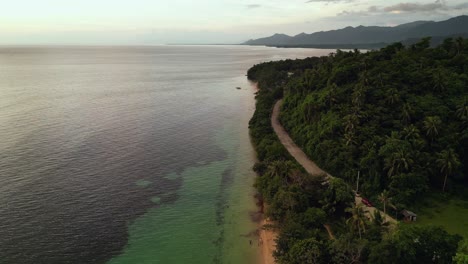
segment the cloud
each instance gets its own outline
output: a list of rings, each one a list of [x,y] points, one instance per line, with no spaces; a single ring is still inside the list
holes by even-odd
[[[374,15],[393,14],[403,14],[408,13],[417,14],[426,14],[430,13],[433,14],[438,12],[441,13],[445,13],[449,14],[457,11],[464,10],[468,9],[468,3],[463,3],[456,5],[447,5],[445,0],[438,0],[431,3],[424,4],[416,2],[411,2],[399,3],[394,5],[384,6],[370,6],[364,10],[345,10],[336,14],[336,16],[347,16],[362,17]]]
[[[368,9],[368,11],[372,13],[377,12],[378,12],[379,8],[376,6],[370,6]]]
[[[437,0],[436,2],[432,3],[425,4],[417,3],[400,3],[395,5],[384,7],[382,10],[386,12],[394,13],[411,12],[428,12],[440,10],[447,10],[448,8],[446,4],[445,5],[445,1]]]
[[[460,3],[462,4],[455,5],[453,8],[457,10],[461,10],[466,9],[468,8],[468,3]]]
[[[343,16],[341,17],[350,16],[356,16],[361,17],[370,15],[372,13],[365,11],[349,11],[345,10],[335,15],[338,16]]]
[[[345,10],[337,14],[337,16],[350,16],[359,17],[368,16],[381,12],[381,8],[377,6],[371,6],[366,10],[361,10],[357,11],[351,10]]]
[[[320,2],[325,3],[330,3],[345,2],[351,2],[355,0],[309,0],[305,2],[308,3],[316,3]]]
[[[258,4],[252,4],[245,6],[249,9],[254,9],[262,7],[262,5]]]

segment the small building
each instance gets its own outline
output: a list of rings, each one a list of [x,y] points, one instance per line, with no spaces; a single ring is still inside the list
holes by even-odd
[[[417,216],[418,215],[413,212],[408,210],[404,210],[400,213],[404,216],[404,220],[409,222],[413,222],[416,221],[417,217]]]

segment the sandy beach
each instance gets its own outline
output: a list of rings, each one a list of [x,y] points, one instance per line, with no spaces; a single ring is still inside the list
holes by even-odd
[[[260,242],[261,250],[260,248],[261,254],[260,263],[263,264],[274,264],[275,260],[273,256],[273,253],[276,247],[276,243],[275,240],[277,236],[277,234],[274,230],[268,229],[266,229],[262,228],[266,225],[270,225],[271,223],[268,219],[264,219],[261,221],[260,232]]]

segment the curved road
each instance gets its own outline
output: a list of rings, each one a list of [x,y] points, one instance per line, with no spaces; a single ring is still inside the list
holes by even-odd
[[[334,177],[329,174],[320,168],[311,160],[307,156],[294,142],[279,121],[279,114],[282,102],[282,99],[278,100],[274,106],[271,118],[271,123],[273,128],[279,139],[288,151],[296,160],[299,164],[303,166],[306,171],[311,175],[315,176],[319,176],[324,174],[330,177]],[[379,211],[374,207],[370,207],[364,206],[365,210],[369,213],[368,217],[372,217],[375,211]],[[389,222],[396,223],[397,221],[388,215],[380,212],[384,218]],[[362,204],[362,198],[356,196],[355,199],[356,204]]]
[[[330,175],[317,166],[314,162],[310,160],[304,152],[296,145],[282,125],[280,124],[279,119],[279,114],[282,102],[282,99],[277,101],[274,107],[273,112],[271,118],[271,123],[273,128],[279,139],[284,146],[292,156],[296,159],[299,164],[303,166],[306,171],[313,176],[317,176],[326,174],[326,175],[330,176]]]

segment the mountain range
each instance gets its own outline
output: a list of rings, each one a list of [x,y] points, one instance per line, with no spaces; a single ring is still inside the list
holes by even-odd
[[[241,44],[246,45],[260,45],[284,47],[303,47],[346,48],[380,47],[391,43],[398,42],[410,43],[425,37],[432,37],[438,41],[446,37],[468,36],[468,16],[465,15],[438,22],[432,21],[417,21],[392,27],[368,26],[348,27],[336,30],[315,32],[311,34],[302,33],[295,36],[290,36],[283,34],[276,34],[272,36],[248,41]]]

